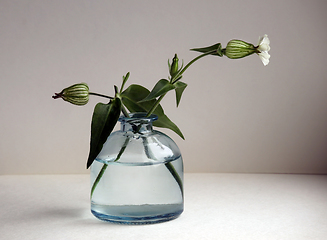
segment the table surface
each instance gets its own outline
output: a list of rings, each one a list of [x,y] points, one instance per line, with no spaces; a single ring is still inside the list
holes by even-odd
[[[322,240],[327,238],[327,175],[252,174],[185,174],[185,210],[180,217],[172,221],[158,224],[146,225],[123,225],[107,223],[96,219],[90,212],[89,193],[89,175],[46,175],[14,176],[0,176],[0,202],[1,206],[0,223],[0,239],[34,239],[76,239],[80,240],[85,239],[166,239],[196,239],[200,240],[209,239],[242,239],[260,240],[281,239],[317,239]]]

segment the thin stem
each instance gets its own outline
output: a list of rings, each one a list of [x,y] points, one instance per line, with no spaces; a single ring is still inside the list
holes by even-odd
[[[173,84],[178,81],[177,79],[195,62],[203,57],[211,54],[215,52],[217,50],[213,50],[206,53],[200,55],[189,62],[175,77],[171,79],[171,83]],[[147,117],[148,117],[153,113],[160,103],[162,99],[163,99],[166,94],[166,93],[162,95],[157,99],[157,100],[152,107],[148,112],[146,116]]]
[[[114,98],[106,95],[90,92],[89,91],[89,95],[93,95],[106,98],[112,99]]]
[[[178,81],[184,72],[195,62],[203,57],[211,54],[215,52],[217,50],[214,50],[200,55],[192,60],[175,76],[171,79],[171,83],[173,84]],[[183,194],[183,184],[181,179],[179,175],[173,165],[172,165],[171,162],[167,163],[165,165],[175,179],[181,190],[182,196]],[[148,112],[146,116],[147,117],[148,117],[153,113],[160,103],[166,94],[166,93],[162,95],[157,99],[157,100],[150,110]]]
[[[215,50],[205,53],[200,55],[189,62],[175,77],[171,79],[171,83],[174,84],[181,75],[195,62],[203,57],[211,54],[215,52]],[[152,107],[148,112],[146,116],[147,117],[148,117],[153,113],[160,103],[162,99],[163,99],[166,94],[166,93],[162,95],[157,99],[157,100]]]
[[[176,181],[181,191],[182,196],[183,198],[183,184],[182,180],[171,162],[169,162],[165,163],[165,165],[166,167],[172,175]],[[153,153],[148,147],[148,141],[146,137],[142,137],[145,153],[149,159],[151,159],[153,154]],[[160,146],[163,143],[161,143],[155,138],[153,138],[154,142]]]
[[[216,50],[211,50],[213,51],[210,51],[206,53],[200,55],[195,58],[188,63],[178,74],[171,79],[171,83],[174,84],[181,75],[196,61],[200,59],[205,56],[209,55],[216,52]]]
[[[104,164],[99,173],[95,181],[92,186],[91,193],[91,198],[92,198],[94,190],[95,190],[104,173],[105,172],[108,165],[109,164],[104,163]],[[125,141],[116,158],[114,161],[114,162],[118,161],[125,150],[127,146],[128,142],[129,144],[129,140],[128,136],[125,140]]]
[[[91,198],[92,198],[94,190],[95,190],[97,186],[105,171],[108,165],[106,164],[104,164],[99,173],[95,181],[92,186],[91,193]]]
[[[157,100],[150,110],[148,112],[146,116],[147,117],[148,117],[153,113],[160,103],[162,99],[163,99],[166,94],[165,92],[165,94],[161,95]]]
[[[165,165],[175,179],[180,188],[182,196],[184,196],[183,191],[183,183],[179,175],[174,167],[171,162],[166,163]]]
[[[124,116],[128,118],[129,118],[129,115],[127,111],[123,105],[122,103],[121,108],[121,110]]]
[[[104,163],[104,164],[96,178],[96,179],[92,186],[91,191],[91,199],[93,195],[93,193],[102,177],[105,172],[108,165]],[[129,141],[128,142],[128,138],[127,138],[124,143],[123,147],[121,148],[119,154],[118,152],[117,158],[113,161],[118,161],[120,158],[123,152],[124,152]],[[123,105],[122,106],[121,110],[125,117],[129,117],[129,115],[127,111],[126,110]],[[101,97],[106,97],[111,98],[109,97],[104,95],[93,93],[92,94],[92,95],[103,96]],[[91,94],[90,92],[89,94]]]

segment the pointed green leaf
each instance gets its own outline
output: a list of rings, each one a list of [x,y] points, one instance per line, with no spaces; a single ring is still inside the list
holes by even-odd
[[[178,108],[182,95],[183,92],[187,86],[187,84],[183,82],[179,81],[177,82],[174,83],[174,84],[176,88],[175,87],[176,98],[176,102]]]
[[[130,112],[148,112],[156,101],[154,99],[149,101],[143,102],[139,102],[144,98],[149,95],[150,91],[144,87],[142,86],[133,84],[128,87],[121,95],[122,99],[122,102]],[[182,133],[178,127],[165,115],[163,108],[162,108],[160,104],[153,113],[154,114],[158,116],[158,120],[156,120],[153,124],[154,126],[159,127],[166,128],[170,129],[176,133],[182,138],[184,139],[184,137]]]
[[[143,102],[155,99],[160,96],[166,93],[171,90],[175,89],[175,86],[169,82],[169,81],[165,79],[162,79],[158,81],[152,90],[147,97],[141,100],[140,102]]]
[[[92,118],[91,127],[91,131],[90,150],[88,159],[87,164],[88,169],[101,150],[108,137],[112,131],[119,118],[121,109],[121,103],[120,99],[116,98],[112,100],[108,104],[100,103],[95,106]]]
[[[215,52],[210,55],[213,55],[222,57],[223,56],[222,52],[221,45],[222,44],[218,43],[211,46],[202,48],[195,48],[190,50],[195,51],[203,53],[207,53],[207,52],[216,50]]]
[[[153,113],[154,114],[158,116],[158,120],[153,123],[154,126],[158,127],[165,128],[169,129],[173,131],[177,134],[184,140],[186,140],[185,139],[182,133],[178,127],[164,114],[164,111],[160,104]]]
[[[120,94],[123,90],[124,86],[128,79],[130,75],[130,72],[129,72],[125,75],[127,76],[123,76],[123,79],[120,91]]]

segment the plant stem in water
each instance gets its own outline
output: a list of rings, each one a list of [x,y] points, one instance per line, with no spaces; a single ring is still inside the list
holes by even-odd
[[[181,191],[182,197],[184,196],[183,191],[183,183],[179,175],[174,167],[171,162],[166,163],[165,165],[175,179],[177,183],[178,184]]]
[[[94,190],[95,190],[98,184],[104,173],[105,172],[108,165],[109,164],[105,163],[104,164],[99,173],[95,181],[92,186],[91,193],[91,198],[92,198]],[[125,141],[116,158],[114,161],[114,162],[118,161],[125,150],[127,146],[128,142],[129,144],[129,140],[128,136],[125,140]]]
[[[173,84],[178,81],[178,80],[183,73],[196,61],[203,57],[211,54],[215,52],[215,50],[208,52],[200,55],[189,62],[175,77],[171,79],[171,83]],[[178,184],[181,190],[182,196],[183,194],[183,184],[181,179],[173,165],[169,162],[165,164],[165,165],[170,172],[173,176]],[[91,198],[93,195],[93,193],[95,189],[103,175],[108,165],[104,164],[99,173],[94,183],[93,184],[91,191]],[[160,103],[166,94],[166,93],[159,97],[147,114],[146,117],[148,117],[153,113]],[[115,161],[118,161],[125,150],[129,141],[127,137]],[[90,92],[89,94],[107,98],[112,99],[114,98],[104,95]],[[122,109],[123,114],[128,118],[128,114],[124,107]],[[127,76],[126,75],[126,80],[124,78],[124,85],[129,76],[129,72]]]
[[[92,186],[91,193],[91,199],[93,195],[93,193],[94,191],[103,175],[108,165],[106,164],[104,164],[99,173],[95,181]]]

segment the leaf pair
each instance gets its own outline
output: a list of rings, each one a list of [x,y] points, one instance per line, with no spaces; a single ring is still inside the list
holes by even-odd
[[[87,164],[87,168],[89,168],[101,150],[108,137],[112,131],[117,122],[120,115],[121,109],[121,101],[119,98],[115,98],[107,104],[99,103],[95,106],[92,118],[91,127],[91,131],[90,150],[88,159]]]
[[[145,87],[138,85],[134,84],[129,86],[126,90],[121,93],[121,98],[123,103],[127,108],[131,112],[148,112],[153,106],[156,102],[155,97],[151,97],[151,100],[141,101],[146,98],[150,95],[150,91]],[[152,114],[158,115],[158,119],[153,124],[154,126],[159,127],[166,128],[170,129],[176,133],[182,138],[185,139],[182,133],[178,127],[166,116],[162,107],[158,105]],[[167,89],[163,90],[163,94],[168,89],[170,88],[168,86]]]
[[[171,83],[167,80],[166,79],[162,79],[160,80],[159,80],[150,93],[143,99],[139,102],[145,102],[149,101],[154,100],[158,97],[167,93],[167,92],[175,89],[176,97],[177,108],[179,104],[182,96],[182,94],[183,92],[187,86],[187,84],[183,82],[179,81],[175,82],[176,83]]]

